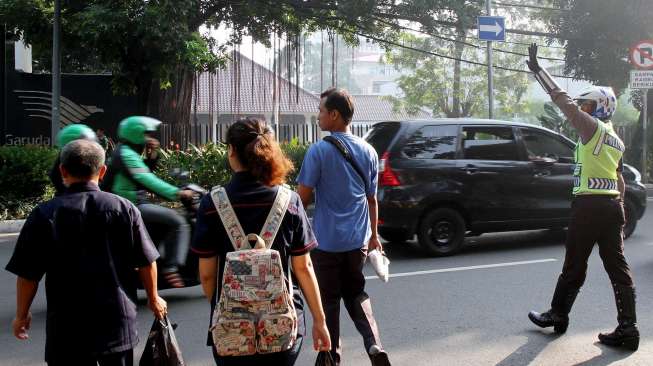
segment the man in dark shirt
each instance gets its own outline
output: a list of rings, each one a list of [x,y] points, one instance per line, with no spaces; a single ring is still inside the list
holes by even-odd
[[[127,200],[99,190],[98,181],[105,174],[104,151],[97,143],[84,140],[75,140],[64,147],[61,153],[61,172],[67,191],[62,195],[40,205],[32,211],[20,233],[13,255],[5,269],[17,275],[17,309],[12,331],[19,340],[27,340],[31,319],[29,309],[37,291],[39,282],[45,273],[47,306],[45,359],[48,365],[133,365],[133,348],[138,342],[136,326],[136,293],[138,281],[136,267],[147,292],[150,308],[157,317],[164,317],[167,305],[158,295],[156,284],[157,273],[156,261],[158,254],[146,231],[138,210]]]

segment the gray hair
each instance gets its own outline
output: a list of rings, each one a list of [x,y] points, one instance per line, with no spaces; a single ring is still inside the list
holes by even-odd
[[[60,154],[60,160],[61,164],[72,177],[79,178],[91,178],[96,177],[105,162],[105,152],[99,144],[93,141],[79,139],[70,142],[64,146]]]

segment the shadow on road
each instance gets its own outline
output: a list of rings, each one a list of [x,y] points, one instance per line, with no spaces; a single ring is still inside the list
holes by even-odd
[[[604,345],[598,342],[595,342],[594,345],[598,347],[602,353],[588,360],[578,363],[574,364],[574,366],[606,366],[611,364],[617,361],[625,359],[631,356],[635,352],[624,350],[611,348]]]
[[[539,247],[559,246],[563,245],[566,233],[562,231],[536,230],[538,231],[528,231],[510,232],[486,234],[475,237],[468,237],[463,248],[460,253],[465,254],[508,251],[513,251],[517,249],[526,250]],[[403,243],[390,242],[384,245],[384,249],[387,253],[389,258],[396,260],[403,259],[426,258],[427,256],[416,241],[410,241]]]
[[[552,333],[543,333],[542,331],[534,330],[527,330],[525,333],[528,341],[497,364],[495,366],[503,366],[526,365],[530,364],[548,345],[551,342],[558,338],[559,335]]]

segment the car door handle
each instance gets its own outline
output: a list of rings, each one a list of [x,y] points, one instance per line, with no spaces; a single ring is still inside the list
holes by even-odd
[[[551,175],[551,172],[549,171],[537,171],[534,173],[534,177],[536,178],[539,178],[546,177]]]
[[[461,169],[460,170],[464,171],[468,174],[470,175],[475,173],[478,172],[478,168],[472,165],[468,165],[464,167],[459,168]]]

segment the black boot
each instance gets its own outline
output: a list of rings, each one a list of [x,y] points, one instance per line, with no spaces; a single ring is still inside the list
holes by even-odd
[[[528,317],[532,322],[540,327],[544,328],[553,326],[556,333],[562,334],[566,332],[569,322],[568,314],[570,312],[579,290],[578,288],[572,288],[567,285],[559,277],[551,304],[551,309],[543,313],[533,311],[529,312]]]
[[[639,332],[636,325],[635,296],[635,291],[634,287],[615,284],[613,282],[613,286],[618,312],[618,326],[612,333],[601,333],[598,337],[600,342],[608,346],[621,347],[634,351],[638,350],[639,342]]]

